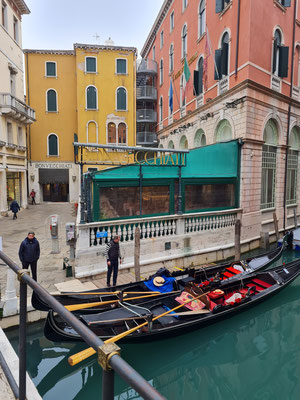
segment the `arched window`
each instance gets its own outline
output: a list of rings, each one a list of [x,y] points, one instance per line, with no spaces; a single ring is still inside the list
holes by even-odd
[[[160,62],[160,85],[162,85],[163,81],[163,59],[161,59]]]
[[[174,47],[172,43],[169,50],[169,72],[172,72],[174,69]]]
[[[270,119],[267,123],[265,127],[264,132],[263,139],[265,143],[262,150],[262,168],[261,191],[261,209],[273,208],[275,205],[275,194],[276,172],[276,156],[278,140],[278,132],[277,125],[275,120]]]
[[[159,122],[162,122],[163,120],[163,99],[161,95],[159,102]]]
[[[203,93],[203,66],[204,62],[203,57],[201,57],[198,62],[197,68],[198,70],[198,80],[197,85],[195,85],[196,96]]]
[[[170,140],[167,146],[168,149],[174,149],[175,148],[174,143],[172,140]]]
[[[182,32],[182,58],[184,58],[187,54],[187,26],[186,23],[183,27]]]
[[[222,75],[228,76],[228,70],[229,52],[229,36],[228,32],[225,32],[222,38],[221,46],[222,50]]]
[[[47,92],[47,112],[57,112],[57,94],[55,90],[53,89],[49,89]]]
[[[48,156],[58,156],[58,138],[56,134],[50,134],[48,137]]]
[[[300,127],[294,126],[291,131],[289,141],[288,159],[287,180],[287,185],[286,200],[287,205],[297,204],[298,175],[298,164],[300,144]]]
[[[278,76],[279,70],[279,64],[280,48],[282,40],[281,32],[278,28],[275,32],[274,36],[273,49],[273,74],[274,74]]]
[[[127,136],[126,131],[127,131],[125,123],[120,123],[118,126],[118,144],[126,144],[127,140]]]
[[[200,1],[199,10],[199,27],[198,36],[199,38],[204,34],[205,30],[205,0],[201,0],[203,1]]]
[[[188,141],[185,135],[183,135],[180,140],[179,147],[181,149],[188,149]]]
[[[98,127],[96,122],[94,121],[89,121],[87,124],[87,143],[98,143]]]
[[[180,87],[180,101],[181,107],[184,107],[186,103],[184,87],[184,75],[181,76]]]
[[[195,134],[194,141],[194,146],[195,148],[199,147],[207,145],[206,144],[206,138],[203,130],[202,129],[198,129]]]
[[[116,127],[115,123],[111,123],[113,122],[109,123],[108,124],[108,143],[111,144],[116,144]]]
[[[96,110],[97,108],[97,90],[95,86],[88,86],[86,90],[86,109],[89,110]]]
[[[216,142],[220,142],[227,141],[232,139],[232,129],[230,124],[228,120],[224,119],[220,121],[217,127],[216,134]]]
[[[125,88],[123,87],[119,87],[117,90],[117,110],[120,111],[126,111],[127,109],[127,92]]]

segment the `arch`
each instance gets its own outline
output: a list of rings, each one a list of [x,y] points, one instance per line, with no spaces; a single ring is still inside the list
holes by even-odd
[[[215,137],[215,141],[217,142],[221,142],[231,140],[233,136],[232,133],[232,128],[230,122],[226,119],[222,119],[218,124],[216,130]]]
[[[174,46],[172,42],[169,49],[169,72],[172,72],[174,69]]]
[[[206,29],[205,30],[205,26],[206,20],[205,22],[206,17],[205,2],[205,0],[201,0],[199,4],[198,13],[198,38],[200,38],[204,33]]]
[[[127,111],[127,89],[124,87],[118,87],[116,91],[116,110],[119,111]]]
[[[197,64],[198,76],[198,88],[196,95],[202,94],[203,92],[203,74],[204,60],[203,56],[200,56]]]
[[[98,143],[98,125],[96,121],[92,120],[91,120],[87,122],[86,129],[86,135],[87,143]]]
[[[188,149],[188,141],[186,136],[184,135],[180,138],[179,147],[181,149]]]
[[[186,105],[186,101],[184,89],[184,75],[182,74],[180,82],[180,107],[184,107]]]
[[[201,147],[206,145],[206,137],[204,132],[201,128],[197,130],[194,137],[194,147]]]
[[[98,100],[97,89],[94,85],[90,85],[86,87],[86,109],[89,110],[97,110],[98,108]]]
[[[174,149],[175,148],[173,140],[170,140],[168,143],[167,148],[170,149]]]
[[[116,136],[116,124],[113,122],[109,122],[107,125],[107,143],[110,144],[116,144],[117,137]]]
[[[163,79],[164,81],[163,76],[164,69],[163,64],[163,58],[161,58],[160,61],[159,69],[160,71],[159,80],[160,78],[160,85],[164,84],[163,83]]]
[[[225,31],[222,36],[221,42],[222,56],[222,75],[223,75],[227,76],[229,72],[229,43],[230,39],[229,32],[227,31]]]
[[[163,148],[163,145],[160,143],[158,147],[159,148]]]
[[[295,125],[291,130],[289,140],[289,145],[292,150],[296,150],[299,151],[300,149],[300,127]]]
[[[161,96],[159,100],[159,122],[162,122],[163,120],[163,97]]]
[[[281,46],[283,43],[283,35],[281,29],[280,29],[277,27],[274,32],[273,46],[272,65],[272,73],[278,76],[279,74],[280,54],[280,50]]]
[[[266,145],[277,146],[278,144],[278,129],[276,121],[272,118],[270,119],[269,119],[265,125],[263,135],[263,139]]]
[[[188,45],[187,47],[188,32],[187,29],[187,24],[186,22],[183,26],[181,34],[181,40],[182,44],[181,48],[182,54],[181,53],[183,59],[187,54]]]
[[[58,156],[59,154],[59,144],[58,135],[54,133],[50,133],[47,137],[47,155],[50,156]]]
[[[127,127],[126,123],[122,122],[118,124],[118,144],[125,145],[126,145],[127,141]]]
[[[57,94],[56,90],[51,88],[52,89],[48,89],[46,93],[46,111],[49,112],[56,112],[58,111],[57,98]]]

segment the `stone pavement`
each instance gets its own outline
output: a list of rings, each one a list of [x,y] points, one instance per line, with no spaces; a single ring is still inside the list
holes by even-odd
[[[38,262],[38,281],[43,287],[49,291],[56,291],[55,284],[72,278],[66,278],[66,273],[63,269],[63,257],[69,257],[69,246],[66,245],[65,236],[65,226],[66,222],[75,222],[75,217],[74,206],[68,203],[44,203],[35,206],[29,205],[27,209],[21,210],[18,214],[18,219],[13,220],[11,215],[8,217],[0,217],[0,236],[2,236],[3,250],[9,257],[21,267],[18,255],[19,247],[22,241],[26,238],[28,231],[34,231],[37,239],[39,240],[41,251],[40,259]],[[60,249],[60,254],[51,254],[52,246],[49,231],[49,227],[44,225],[47,217],[54,214],[58,214],[61,218]],[[6,267],[0,264],[0,280],[2,296],[4,296],[6,285]],[[30,295],[32,289],[28,288]],[[18,285],[16,285],[18,292]]]

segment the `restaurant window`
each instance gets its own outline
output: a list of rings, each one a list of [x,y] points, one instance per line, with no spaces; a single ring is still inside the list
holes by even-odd
[[[232,182],[232,184],[217,184],[189,185],[185,185],[185,211],[192,211],[210,209],[230,208],[235,206],[235,186]]]
[[[143,186],[142,191],[142,215],[161,214],[168,214],[170,211],[170,193],[169,186]]]
[[[108,143],[111,144],[116,144],[116,127],[115,123],[112,123],[112,122],[108,124]]]
[[[110,219],[121,218],[131,216],[139,216],[140,212],[140,190],[138,186],[127,186],[125,187],[102,187],[99,189],[100,193],[100,220],[106,219]]]
[[[56,69],[56,62],[52,62],[48,61],[50,62],[46,62],[46,77],[55,77],[57,76]]]
[[[86,57],[86,73],[96,73],[97,71],[97,65],[96,61],[97,61],[96,57]]]

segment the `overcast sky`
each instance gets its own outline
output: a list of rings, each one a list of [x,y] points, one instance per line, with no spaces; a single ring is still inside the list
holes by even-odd
[[[23,44],[23,49],[59,49],[66,50],[74,48],[72,43],[103,44],[110,36],[117,46],[118,45],[137,47],[140,52],[164,0],[41,0],[24,0],[32,13],[28,15],[24,15],[22,20]],[[101,37],[96,41],[95,34]]]

